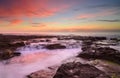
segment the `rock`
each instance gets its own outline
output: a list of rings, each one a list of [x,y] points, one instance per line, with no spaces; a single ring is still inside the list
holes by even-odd
[[[77,56],[80,57],[88,59],[102,59],[112,61],[117,63],[120,64],[120,52],[116,50],[109,47],[98,47],[94,48],[91,50],[84,51]]]
[[[20,56],[22,54],[18,52],[16,52],[12,54],[14,54],[14,56]]]
[[[58,66],[54,66],[52,67],[48,67],[48,69],[46,69],[34,72],[29,75],[27,75],[27,78],[53,78],[54,74],[55,74],[57,69],[58,69]]]
[[[31,78],[51,78],[52,72],[41,70],[41,71],[34,73],[32,73],[26,77]]]
[[[17,42],[19,43],[10,44],[11,47],[18,47],[25,46],[25,43],[23,42]]]
[[[0,59],[5,60],[10,58],[14,56],[12,51],[8,49],[4,50],[0,55]]]
[[[51,42],[51,40],[47,39],[46,38],[46,42]]]
[[[100,70],[95,67],[88,64],[82,64],[79,62],[74,63],[76,62],[68,62],[70,63],[63,64],[59,67],[56,73],[53,78],[112,78],[110,77]]]
[[[91,40],[83,40],[82,44],[87,45],[92,45],[93,43],[93,41]]]
[[[15,56],[20,56],[21,53],[17,52],[13,52],[12,50],[8,49],[4,50],[4,51],[0,53],[0,59],[2,60],[6,60],[11,58]]]
[[[52,50],[53,49],[65,49],[66,47],[66,46],[59,44],[48,44],[50,45],[46,45],[45,48]]]

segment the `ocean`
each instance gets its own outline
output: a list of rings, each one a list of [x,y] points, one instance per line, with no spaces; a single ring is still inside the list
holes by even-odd
[[[100,36],[113,37],[120,37],[120,32],[116,31],[118,32],[0,32],[2,34],[6,34],[19,35],[73,35],[86,36]]]

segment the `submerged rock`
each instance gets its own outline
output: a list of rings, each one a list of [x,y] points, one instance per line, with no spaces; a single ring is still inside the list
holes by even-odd
[[[110,77],[100,70],[95,67],[88,64],[82,64],[79,62],[73,63],[75,62],[68,62],[70,63],[63,64],[59,67],[54,77],[52,78],[112,78]]]
[[[65,49],[66,47],[66,46],[59,44],[48,44],[50,45],[46,45],[45,48],[52,50],[53,49]]]

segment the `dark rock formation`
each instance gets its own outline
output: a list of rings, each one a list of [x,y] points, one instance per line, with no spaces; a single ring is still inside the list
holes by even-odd
[[[19,47],[25,46],[24,42],[11,43],[9,42],[1,42],[0,47],[0,59],[2,60],[6,60],[15,56],[20,56],[21,53],[17,52],[14,51]]]
[[[0,53],[0,59],[1,59],[5,60],[10,58],[14,56],[12,51],[8,49],[6,49],[6,50]]]
[[[2,52],[0,52],[0,60],[6,60],[15,56],[20,56],[22,54],[18,52],[15,52],[11,51],[13,50],[7,49]]]
[[[77,56],[80,57],[90,59],[102,59],[112,61],[117,63],[120,64],[120,52],[116,50],[109,47],[94,47],[96,48],[92,48],[91,50],[84,51]]]
[[[47,39],[46,38],[46,42],[51,42],[51,40]]]
[[[100,70],[96,68],[95,67],[88,64],[82,64],[79,62],[73,63],[75,62],[68,62],[70,63],[63,64],[60,66],[55,75],[53,78],[112,78],[110,77]]]
[[[9,43],[9,47],[16,47],[14,48],[25,46],[25,43],[23,42],[19,42],[15,43]]]
[[[50,45],[46,45],[45,48],[52,50],[53,49],[65,49],[66,47],[66,46],[59,44],[48,44]]]

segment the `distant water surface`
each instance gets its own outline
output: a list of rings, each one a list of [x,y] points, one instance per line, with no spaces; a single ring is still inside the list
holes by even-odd
[[[87,36],[100,36],[113,37],[120,37],[120,32],[6,32],[1,34],[7,34],[20,35],[74,35]]]

